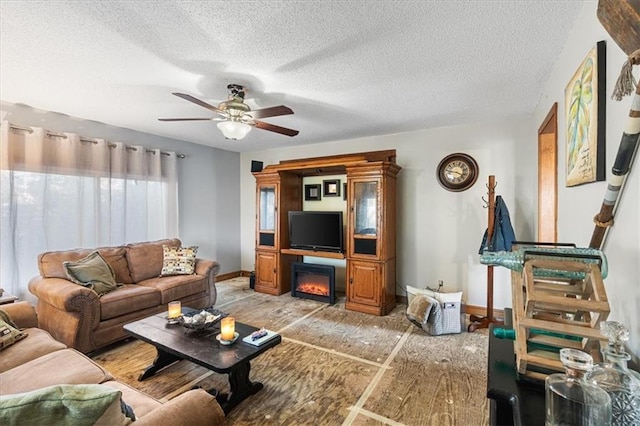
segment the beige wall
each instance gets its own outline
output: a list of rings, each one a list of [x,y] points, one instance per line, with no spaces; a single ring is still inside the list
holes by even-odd
[[[292,148],[243,153],[241,158],[242,222],[242,268],[248,270],[254,269],[255,195],[255,180],[249,170],[251,160],[264,161],[265,165],[276,163],[280,160],[396,148],[398,164],[403,167],[398,176],[398,227],[397,294],[404,294],[406,285],[423,288],[437,285],[438,280],[444,280],[446,291],[462,290],[468,304],[485,306],[486,301],[486,267],[480,264],[478,251],[487,223],[487,211],[483,206],[482,196],[486,196],[486,182],[489,174],[495,175],[498,183],[497,194],[502,195],[511,211],[512,218],[520,239],[531,239],[533,226],[531,181],[527,183],[527,175],[519,165],[518,147],[526,141],[525,131],[530,120],[515,119],[502,122],[444,128],[303,146]],[[454,152],[466,152],[475,158],[480,167],[480,179],[471,189],[459,193],[447,192],[436,181],[436,168],[442,157]],[[510,281],[508,271],[496,270],[495,307],[510,306]]]

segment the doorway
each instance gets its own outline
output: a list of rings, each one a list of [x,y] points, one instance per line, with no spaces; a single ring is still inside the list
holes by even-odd
[[[557,242],[557,193],[558,189],[557,164],[557,103],[554,103],[551,109],[542,123],[538,130],[538,216],[537,220],[538,226],[538,232],[537,241],[542,242]]]

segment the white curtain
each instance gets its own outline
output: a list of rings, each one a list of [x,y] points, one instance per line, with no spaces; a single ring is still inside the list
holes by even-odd
[[[177,236],[178,213],[177,190],[177,155],[173,152],[168,152],[99,139],[85,140],[72,133],[52,133],[36,127],[22,129],[4,120],[0,128],[0,210],[0,288],[23,299],[34,300],[27,288],[29,279],[38,274],[37,255],[45,251],[118,245],[131,242],[145,241]]]

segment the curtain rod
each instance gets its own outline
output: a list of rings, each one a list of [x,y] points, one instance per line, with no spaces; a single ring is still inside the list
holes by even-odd
[[[33,129],[29,127],[19,126],[20,125],[11,124],[9,129],[16,130],[25,131],[29,133],[33,133]],[[47,131],[46,136],[50,137],[54,137],[66,139],[68,137],[64,134]],[[96,144],[99,142],[97,140],[80,137],[80,142]],[[137,151],[136,147],[129,146],[125,146],[126,149],[132,151]],[[185,154],[176,154],[176,157],[183,159],[186,157]],[[109,148],[117,148],[117,145],[112,143],[108,143]],[[146,152],[151,153],[155,155],[155,151],[147,149]],[[160,151],[162,153],[160,154],[168,156],[171,154],[169,153]]]

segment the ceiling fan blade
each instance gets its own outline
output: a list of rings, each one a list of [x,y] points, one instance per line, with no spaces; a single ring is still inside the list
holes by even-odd
[[[157,120],[162,121],[209,121],[213,119],[211,118],[160,118]]]
[[[290,108],[283,105],[278,106],[270,107],[267,108],[255,110],[250,111],[249,113],[254,119],[272,117],[285,115],[294,114],[294,113]]]
[[[290,129],[260,121],[255,121],[254,123],[255,127],[262,129],[289,136],[295,136],[299,134],[299,131],[297,130]]]
[[[177,96],[186,100],[194,103],[205,108],[218,113],[222,113],[222,111],[216,107],[209,104],[188,94],[181,93],[177,92],[174,92],[173,95]]]

